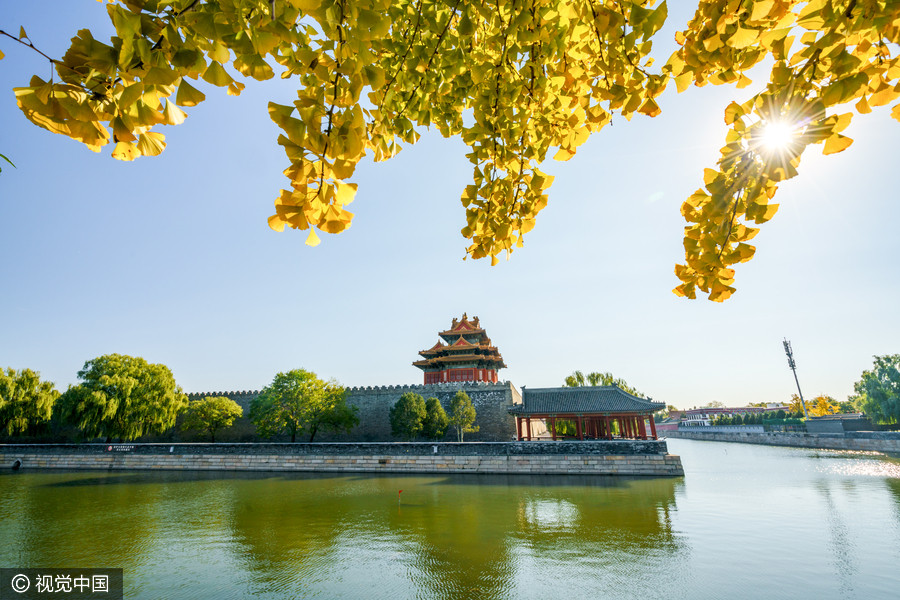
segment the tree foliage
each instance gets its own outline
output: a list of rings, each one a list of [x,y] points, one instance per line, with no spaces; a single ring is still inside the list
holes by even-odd
[[[875,356],[872,369],[863,372],[859,381],[854,384],[854,388],[857,395],[855,399],[856,406],[874,420],[881,423],[895,423],[900,422],[900,354]]]
[[[250,420],[256,425],[259,435],[269,437],[285,432],[291,433],[291,442],[295,442],[298,434],[308,434],[311,443],[320,428],[335,431],[349,431],[359,423],[355,407],[347,406],[344,388],[334,381],[324,382],[316,374],[302,369],[296,369],[285,373],[278,373],[270,384],[250,404]]]
[[[87,361],[78,373],[81,383],[68,389],[60,398],[61,412],[64,419],[79,427],[88,438],[100,437],[132,440],[143,435],[162,433],[173,426],[178,413],[183,409],[187,400],[167,366],[160,364],[150,364],[144,358],[115,354],[109,354]]]
[[[426,414],[423,422],[422,435],[426,438],[435,440],[442,439],[445,435],[449,425],[449,419],[443,407],[438,399],[434,397],[429,397],[425,403]]]
[[[645,398],[644,394],[633,388],[623,379],[614,377],[613,373],[605,372],[591,372],[586,375],[577,369],[570,375],[565,378],[565,385],[569,387],[592,386],[611,386],[615,385],[624,391],[639,398]]]
[[[789,412],[794,415],[796,415],[800,418],[805,418],[805,412],[803,402],[798,394],[791,394],[791,400],[789,404]]]
[[[817,417],[840,413],[840,407],[837,401],[832,397],[825,395],[820,395],[814,398],[813,398],[808,407],[810,416]]]
[[[473,433],[479,431],[479,426],[474,425],[476,418],[476,411],[468,395],[461,390],[458,390],[451,401],[451,412],[449,416],[449,424],[453,427],[457,434],[457,438],[459,442],[463,441],[465,433]]]
[[[733,294],[734,264],[751,260],[756,248],[748,243],[779,207],[771,202],[780,183],[796,175],[800,157],[809,145],[824,143],[825,155],[844,150],[852,141],[841,134],[855,113],[893,102],[900,95],[897,44],[900,40],[900,4],[879,0],[699,0],[696,14],[676,36],[679,48],[660,69],[652,67],[651,42],[667,19],[667,3],[653,0],[446,0],[111,0],[107,7],[116,35],[107,44],[81,29],[62,59],[52,61],[60,81],[34,76],[29,86],[15,89],[18,105],[34,124],[82,142],[95,151],[113,143],[112,157],[124,160],[162,153],[166,143],[157,126],[179,124],[206,95],[191,84],[201,79],[236,96],[245,86],[235,75],[264,81],[278,75],[298,83],[297,101],[286,105],[269,103],[269,115],[282,132],[278,139],[287,157],[288,186],[278,196],[269,224],[274,229],[310,229],[307,244],[319,244],[315,229],[336,234],[349,227],[353,216],[347,209],[358,187],[349,181],[364,155],[383,161],[418,139],[422,126],[433,126],[445,136],[461,136],[473,167],[473,181],[462,193],[468,256],[496,258],[520,245],[548,200],[547,191],[553,179],[538,168],[551,153],[555,160],[570,160],[580,145],[618,116],[659,115],[658,97],[673,79],[679,91],[708,84],[751,85],[746,71],[759,64],[770,64],[767,86],[742,104],[732,103],[723,111],[729,130],[717,166],[704,172],[702,187],[685,201],[685,263],[676,267],[679,295],[695,298],[698,290],[719,302]],[[764,144],[766,128],[775,123],[787,129],[790,139],[776,150]],[[34,49],[23,28],[18,37],[0,32]],[[900,120],[900,104],[893,104],[892,116]]]
[[[427,414],[427,410],[424,398],[420,395],[413,392],[408,392],[401,395],[390,411],[389,416],[393,436],[402,438],[408,441],[422,433]]]
[[[54,404],[60,395],[52,382],[40,381],[40,374],[29,369],[18,371],[8,367],[5,371],[0,368],[0,434],[12,435],[25,432],[34,426],[50,421]]]
[[[215,433],[220,429],[232,426],[235,420],[243,416],[243,408],[230,398],[219,396],[209,396],[191,401],[187,405],[184,418],[181,425],[182,429],[203,431],[209,433],[211,442],[215,442]]]

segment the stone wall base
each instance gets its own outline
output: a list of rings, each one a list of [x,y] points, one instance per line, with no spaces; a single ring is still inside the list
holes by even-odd
[[[96,454],[0,452],[0,466],[9,470],[17,460],[22,470],[45,469],[143,470],[295,471],[300,472],[447,473],[556,474],[663,476],[684,476],[684,470],[679,456],[667,454],[649,455],[533,455],[477,456],[432,455],[424,456],[396,455],[298,455],[233,454],[225,455],[206,454],[152,455],[130,454]]]

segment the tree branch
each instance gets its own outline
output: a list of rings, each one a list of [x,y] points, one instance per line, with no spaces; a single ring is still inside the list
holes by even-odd
[[[30,48],[44,57],[49,61],[54,64],[60,64],[60,61],[52,58],[34,46],[30,39],[26,37],[29,41],[27,43],[16,37],[0,29],[0,35],[3,35],[25,46]]]

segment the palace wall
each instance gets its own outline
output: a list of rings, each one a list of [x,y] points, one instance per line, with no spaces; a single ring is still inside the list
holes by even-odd
[[[437,397],[449,415],[451,400],[458,390],[464,391],[470,398],[475,408],[478,432],[465,434],[465,441],[508,441],[515,438],[515,420],[507,411],[507,407],[521,402],[521,394],[512,383],[457,382],[451,383],[386,386],[351,387],[347,389],[347,403],[358,408],[359,425],[349,434],[337,434],[321,431],[316,435],[315,441],[338,441],[357,442],[398,441],[391,434],[389,416],[389,411],[402,394],[410,392],[417,393],[427,400],[431,397]],[[217,434],[217,441],[248,441],[254,438],[254,429],[248,418],[250,404],[259,391],[241,391],[236,392],[212,392],[188,395],[191,400],[209,396],[225,396],[237,402],[244,410],[244,416],[235,423],[234,427]],[[449,428],[444,440],[453,442],[456,438],[454,431]]]

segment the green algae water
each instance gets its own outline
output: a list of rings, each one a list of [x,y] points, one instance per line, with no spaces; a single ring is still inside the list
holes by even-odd
[[[123,567],[126,598],[142,599],[469,598],[545,599],[550,598],[839,598],[894,599],[900,596],[900,461],[879,455],[669,439],[670,452],[683,456],[685,478],[641,479],[600,477],[437,475],[398,476],[363,474],[208,473],[36,471],[0,474],[0,567]]]

